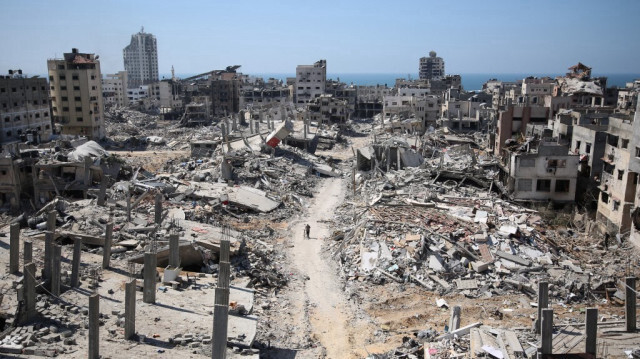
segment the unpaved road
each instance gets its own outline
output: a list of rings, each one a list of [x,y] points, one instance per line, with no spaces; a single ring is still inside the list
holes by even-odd
[[[323,221],[332,220],[335,208],[342,203],[344,196],[344,178],[331,178],[323,180],[306,214],[291,228],[287,255],[292,261],[292,265],[305,280],[302,292],[292,293],[290,300],[295,308],[307,308],[294,320],[310,323],[310,334],[325,350],[326,358],[362,358],[366,340],[370,334],[367,322],[359,319],[354,314],[357,308],[352,308],[342,288],[336,271],[328,253],[322,250],[322,244],[331,231]],[[304,238],[304,226],[308,223],[311,228],[310,239]]]

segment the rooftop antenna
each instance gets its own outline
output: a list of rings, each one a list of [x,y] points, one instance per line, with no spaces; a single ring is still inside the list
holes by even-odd
[[[144,33],[144,26],[141,26],[141,31],[139,32]]]

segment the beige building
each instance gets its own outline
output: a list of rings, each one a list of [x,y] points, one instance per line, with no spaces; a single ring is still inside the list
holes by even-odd
[[[52,105],[53,119],[61,128],[61,134],[71,135],[86,136],[91,139],[102,139],[105,133],[103,111],[103,103],[100,64],[95,55],[87,53],[80,53],[74,48],[71,53],[65,53],[63,59],[51,59],[47,61],[50,86],[50,92]]]
[[[128,76],[126,71],[120,71],[115,74],[107,74],[103,80],[102,78],[102,87],[103,101],[104,105],[108,105],[127,106],[129,103],[127,95],[127,81]]]
[[[298,104],[312,103],[315,98],[319,97],[325,93],[326,83],[326,60],[320,60],[311,65],[300,65],[296,67],[296,79],[294,91],[295,97],[295,102]]]
[[[34,77],[28,78],[22,74],[21,70],[9,71],[9,75],[0,76],[0,144],[27,140],[39,142],[48,140],[52,132],[49,105],[48,85],[45,78]]]
[[[635,200],[639,173],[632,170],[637,168],[630,168],[631,160],[640,155],[635,148],[634,129],[632,120],[610,117],[603,160],[602,176],[599,188],[601,192],[598,203],[596,220],[605,225],[607,233],[625,233],[631,229],[631,215]]]

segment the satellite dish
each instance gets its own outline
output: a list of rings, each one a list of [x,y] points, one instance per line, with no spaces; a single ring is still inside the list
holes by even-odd
[[[99,59],[99,55],[98,54],[95,58],[96,60]]]

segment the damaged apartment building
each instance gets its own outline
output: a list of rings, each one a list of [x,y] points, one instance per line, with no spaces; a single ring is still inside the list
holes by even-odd
[[[514,144],[503,149],[501,172],[501,181],[510,197],[517,201],[550,201],[564,203],[569,203],[575,201],[579,156],[574,154],[570,154],[567,146],[545,140],[532,139],[523,144]]]
[[[9,70],[8,75],[0,75],[0,144],[4,145],[9,143],[24,142],[38,143],[42,141],[48,141],[52,133],[49,100],[49,86],[45,78],[36,77],[28,77],[19,70]]]

